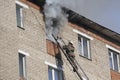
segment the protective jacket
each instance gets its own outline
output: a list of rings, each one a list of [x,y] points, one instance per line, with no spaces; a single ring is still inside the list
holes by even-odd
[[[72,57],[75,57],[74,50],[75,52],[75,49],[73,45],[68,44],[68,45],[63,46],[63,49],[65,49],[67,54],[68,54]]]

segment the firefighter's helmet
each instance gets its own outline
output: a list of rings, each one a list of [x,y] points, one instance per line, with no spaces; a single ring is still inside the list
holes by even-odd
[[[70,44],[73,44],[73,41],[69,41]]]

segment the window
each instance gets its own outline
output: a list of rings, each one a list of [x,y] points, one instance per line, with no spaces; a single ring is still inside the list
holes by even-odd
[[[119,53],[118,53],[114,51],[109,49],[109,57],[110,67],[112,70],[119,71]]]
[[[17,25],[18,27],[22,27],[23,29],[23,7],[19,6],[21,5],[16,4],[16,13],[17,21]]]
[[[87,38],[79,35],[78,38],[78,43],[79,47],[80,55],[89,59],[91,58],[90,51],[90,40]]]
[[[20,53],[19,54],[19,71],[20,77],[25,78],[26,76],[26,56]]]
[[[49,66],[48,69],[48,80],[63,80],[62,73],[62,71],[57,69],[55,69]]]

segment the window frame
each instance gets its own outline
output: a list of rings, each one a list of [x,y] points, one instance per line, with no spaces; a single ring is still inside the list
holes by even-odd
[[[18,0],[16,0],[15,3],[23,7],[24,8],[29,8],[29,6]]]
[[[58,79],[57,80],[61,80],[63,79],[63,77],[62,70],[54,68],[50,66],[48,66],[48,80],[50,80],[49,77],[51,74],[52,76],[51,75],[52,79],[52,80],[56,80],[56,79],[55,78],[55,72],[59,73],[58,74],[57,77],[58,75]],[[49,69],[50,70],[52,71],[50,75],[49,73]]]
[[[17,4],[16,5],[16,15],[17,23],[17,27],[23,28],[24,27],[23,18],[23,7],[21,5]],[[19,8],[19,14],[18,14],[17,12],[17,8]],[[18,17],[19,18],[21,18],[19,20],[20,22],[18,22]],[[19,23],[21,24],[19,25],[18,23]],[[19,16],[17,15],[20,15],[21,16]]]
[[[19,56],[19,75],[21,78],[26,78],[26,55],[22,54],[22,53],[18,52],[18,56]],[[22,69],[21,68],[20,66],[22,66]],[[20,57],[20,56],[22,56]],[[20,60],[22,60],[20,61]],[[21,63],[21,62],[23,62]],[[22,71],[21,71],[22,70]],[[22,72],[22,73],[21,73]]]
[[[120,73],[120,50],[110,45],[106,44],[106,48],[108,49],[108,56],[109,54],[109,50],[110,50],[118,54],[117,60],[118,62],[118,71],[116,71]],[[109,64],[111,70],[110,61],[110,57],[109,59]],[[112,62],[112,64],[113,64],[113,63]],[[112,70],[113,70],[113,69],[112,68]],[[114,71],[115,71],[115,70],[114,69]]]
[[[87,38],[83,36],[78,34],[78,45],[79,55],[90,60],[91,60],[91,52],[90,43],[90,39]],[[86,56],[85,55],[85,51],[84,53],[85,48],[84,50],[85,46],[84,48],[83,43],[84,45],[83,40],[86,39],[87,41],[87,51],[88,49],[87,53],[88,57]],[[80,51],[80,45],[81,43],[81,47],[82,51]],[[81,39],[81,40],[80,41],[80,39]]]
[[[17,27],[20,27],[18,28],[24,29],[24,19],[23,16],[24,18],[23,12],[23,8],[25,8],[29,9],[29,6],[24,3],[20,1],[16,0],[15,2],[16,6],[16,15]],[[20,25],[18,25],[18,22],[17,17],[18,19],[17,12],[17,6],[21,7],[20,10],[20,19],[21,17],[20,21]]]
[[[61,66],[60,65],[58,66],[55,64],[53,64],[47,61],[45,61],[45,63],[48,67],[48,72],[50,67],[51,68],[57,70],[61,72],[61,79],[59,80],[63,80],[64,79],[63,74],[63,70]],[[49,80],[49,71],[48,73],[48,80]],[[53,80],[55,80],[54,78]],[[53,74],[53,73],[52,72],[52,74]],[[52,77],[53,77],[53,76],[52,75]]]
[[[109,57],[111,57],[112,58],[112,61],[110,61],[110,59],[109,59],[109,66],[110,66],[110,69],[114,70],[114,71],[120,72],[120,54],[117,52],[113,50],[110,49],[108,49],[108,54],[111,54],[111,56],[109,55]],[[118,70],[115,70],[115,64],[114,64],[115,61],[114,61],[115,60],[113,54],[116,54],[117,55],[117,67],[118,67]],[[110,64],[112,64],[112,68]],[[111,63],[112,62],[112,63]]]

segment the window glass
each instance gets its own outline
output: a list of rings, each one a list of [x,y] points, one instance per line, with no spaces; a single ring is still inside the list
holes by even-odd
[[[82,56],[87,57],[85,58],[90,58],[90,51],[89,47],[90,49],[89,44],[89,39],[88,39],[84,37],[79,35],[78,38],[78,44],[81,57]]]
[[[112,57],[110,51],[109,53],[109,58],[110,68],[112,69],[113,68],[112,63]]]
[[[49,76],[48,74],[49,80],[53,80],[52,77],[52,69],[50,68],[49,67],[48,72]]]
[[[55,70],[54,74],[55,76],[55,80],[59,80],[59,71]]]
[[[114,70],[118,71],[118,60],[117,62],[118,58],[117,60],[117,54],[114,53],[113,55],[114,63]]]
[[[62,71],[60,70],[55,69],[51,67],[49,67],[48,70],[48,75],[49,79],[47,80],[62,80]]]
[[[83,38],[83,43],[84,55],[86,57],[88,57],[88,46],[87,39],[85,38]]]
[[[119,54],[118,53],[114,51],[109,49],[109,57],[110,67],[112,70],[119,71],[119,60],[118,57],[119,59]]]
[[[19,53],[19,69],[20,77],[25,77],[25,62],[26,64],[25,59],[25,55],[23,55]]]
[[[119,64],[118,62],[119,73],[120,71],[120,55],[118,55],[118,58],[119,62],[118,60]]]
[[[16,10],[17,22],[17,26],[19,27],[23,27],[22,20],[22,7],[16,4]]]
[[[82,56],[82,44],[81,37],[78,37],[78,44],[80,53]]]

